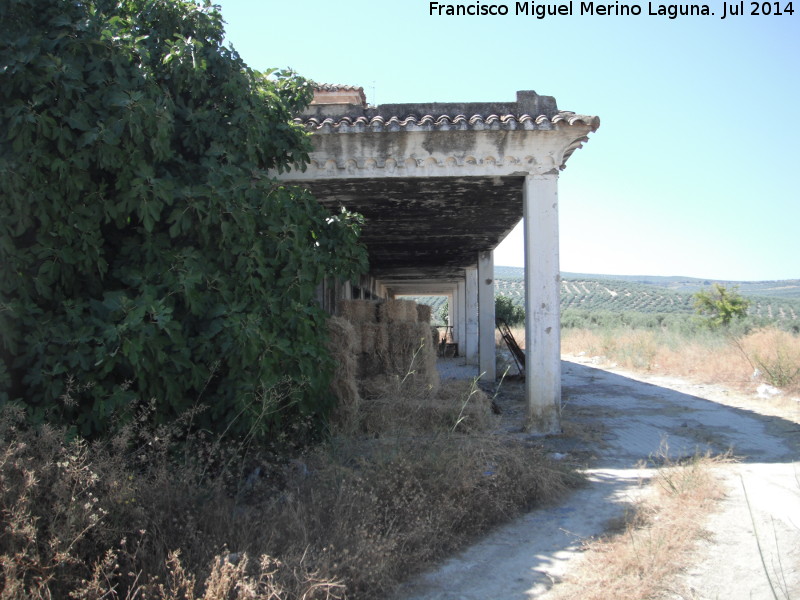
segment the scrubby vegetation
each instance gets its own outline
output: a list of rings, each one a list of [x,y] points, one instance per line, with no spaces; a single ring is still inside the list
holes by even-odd
[[[599,360],[629,368],[659,373],[690,377],[711,383],[720,383],[751,392],[763,383],[779,388],[788,394],[800,394],[800,336],[775,328],[758,329],[738,335],[728,331],[713,331],[706,329],[687,331],[663,329],[639,329],[627,327],[593,328],[581,329],[575,328],[562,330],[562,351],[567,354],[595,357]]]
[[[0,514],[2,518],[0,585],[3,599],[55,598],[266,599],[384,598],[398,581],[467,542],[483,530],[541,502],[553,500],[579,479],[543,456],[540,450],[491,435],[492,420],[486,396],[469,383],[439,397],[440,409],[395,389],[388,418],[382,400],[373,408],[364,400],[359,436],[330,435],[329,442],[289,454],[219,443],[219,439],[190,429],[191,419],[153,429],[146,409],[113,439],[67,441],[64,430],[47,427],[28,429],[20,413],[7,408],[0,418]]]

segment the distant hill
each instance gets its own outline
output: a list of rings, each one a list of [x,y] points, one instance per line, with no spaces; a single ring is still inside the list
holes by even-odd
[[[571,308],[620,312],[663,313],[694,313],[693,294],[701,289],[710,287],[712,283],[720,283],[728,287],[738,286],[738,291],[751,300],[750,315],[783,321],[800,319],[800,280],[765,281],[755,282],[736,282],[676,276],[672,277],[654,276],[627,276],[562,272],[561,297],[561,310]],[[509,296],[518,304],[524,304],[524,269],[517,267],[495,266],[495,294]],[[445,301],[443,297],[424,297],[417,300],[432,305],[437,312]]]
[[[760,296],[790,298],[800,299],[800,279],[761,281],[736,281],[694,278],[683,276],[659,276],[639,275],[631,276],[623,275],[593,274],[561,272],[562,279],[569,281],[592,280],[610,280],[652,286],[692,294],[715,283],[719,283],[728,287],[736,286],[741,294],[748,296]],[[524,268],[499,266],[495,270],[495,279],[500,280],[524,280]]]
[[[736,282],[685,277],[639,276],[621,276],[562,272],[561,309],[574,308],[590,310],[624,311],[650,313],[694,313],[692,294],[715,283],[720,283],[728,287],[737,287],[740,293],[751,300],[750,315],[779,320],[794,320],[800,318],[800,280],[765,281],[755,282]],[[495,267],[495,278],[496,294],[509,296],[517,303],[524,304],[524,271],[521,267]]]

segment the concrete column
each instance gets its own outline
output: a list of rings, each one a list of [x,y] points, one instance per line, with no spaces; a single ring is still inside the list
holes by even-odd
[[[450,320],[452,327],[453,342],[457,344],[460,338],[459,329],[459,313],[458,309],[459,299],[459,291],[457,285],[453,292],[453,300],[449,307]]]
[[[466,276],[466,360],[467,364],[478,365],[479,361],[478,352],[478,273],[476,267],[465,268]]]
[[[466,337],[465,286],[465,281],[459,281],[457,285],[456,298],[454,305],[457,309],[455,325],[455,331],[457,335],[458,350],[460,357],[464,357],[466,350]]]
[[[447,296],[447,303],[448,311],[447,322],[445,323],[450,329],[445,331],[449,331],[452,336],[452,341],[455,341],[455,333],[452,328],[454,324],[454,320],[453,309],[454,303],[455,291]]]
[[[493,269],[494,271],[493,250],[485,252],[479,252],[478,261],[478,290],[479,326],[479,369],[484,381],[493,382],[496,378],[495,335],[495,314]]]
[[[528,430],[544,433],[560,433],[561,383],[560,338],[560,272],[559,259],[557,173],[527,175],[523,189],[525,257],[526,321],[526,394],[528,402]]]

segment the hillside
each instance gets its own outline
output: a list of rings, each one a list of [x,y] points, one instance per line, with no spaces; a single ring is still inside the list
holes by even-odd
[[[561,295],[561,310],[570,308],[597,311],[654,313],[677,313],[690,314],[694,312],[692,293],[718,282],[728,287],[738,286],[738,291],[751,300],[750,315],[781,321],[800,320],[800,280],[745,282],[733,282],[682,277],[640,276],[623,276],[570,273],[564,272],[562,276]],[[524,293],[523,268],[497,266],[495,270],[495,294],[511,297],[517,304],[524,304]],[[420,297],[419,301],[433,305],[435,313],[446,301],[441,297]]]
[[[562,279],[569,281],[580,281],[584,280],[601,281],[609,280],[655,287],[677,292],[692,294],[715,283],[719,283],[728,287],[738,287],[739,292],[748,297],[752,296],[796,299],[800,299],[800,279],[769,281],[735,281],[693,278],[681,276],[658,276],[640,275],[630,276],[622,275],[590,274],[562,272]],[[501,266],[495,268],[495,276],[497,280],[522,281],[524,273],[524,269],[517,267],[505,267]]]
[[[622,276],[562,273],[561,302],[562,309],[575,308],[590,310],[622,311],[652,313],[694,313],[692,294],[715,283],[720,283],[728,287],[738,286],[738,291],[752,301],[749,313],[753,316],[779,320],[795,320],[800,318],[800,280],[767,281],[759,282],[733,282],[695,279],[686,277]],[[514,267],[496,267],[495,272],[496,294],[510,296],[515,302],[524,303],[523,269]]]

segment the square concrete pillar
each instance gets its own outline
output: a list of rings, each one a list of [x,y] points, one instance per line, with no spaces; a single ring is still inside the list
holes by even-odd
[[[456,299],[454,303],[456,320],[454,330],[457,337],[459,356],[465,356],[466,346],[466,326],[465,281],[459,281],[457,284],[456,295]]]
[[[560,338],[560,270],[559,259],[557,173],[526,175],[523,190],[524,220],[526,312],[526,394],[528,402],[528,430],[544,433],[560,433],[561,383]]]
[[[446,297],[447,305],[447,320],[445,324],[449,328],[445,330],[445,335],[449,332],[452,337],[452,341],[455,341],[455,335],[453,327],[455,321],[454,320],[453,308],[454,304],[455,291]]]
[[[479,361],[478,352],[478,273],[476,267],[465,268],[466,282],[466,358],[468,364],[478,365]]]
[[[492,383],[496,378],[495,315],[494,288],[494,270],[493,251],[479,252],[478,261],[478,301],[479,317],[478,321],[479,329],[479,370],[484,380]]]

